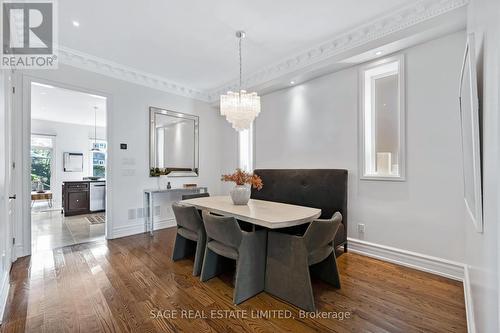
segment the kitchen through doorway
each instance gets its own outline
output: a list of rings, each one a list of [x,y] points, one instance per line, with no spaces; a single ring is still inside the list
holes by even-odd
[[[31,81],[31,145],[30,149],[31,167],[31,227],[32,253],[37,254],[64,246],[87,242],[104,240],[106,224],[106,167],[108,146],[106,140],[106,112],[107,102],[106,97],[61,87],[43,82]]]

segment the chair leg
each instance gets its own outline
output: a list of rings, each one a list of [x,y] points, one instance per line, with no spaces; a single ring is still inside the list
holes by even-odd
[[[348,251],[348,246],[347,241],[344,245],[344,253],[347,253]]]
[[[335,255],[333,251],[326,259],[321,262],[311,266],[311,273],[336,288],[340,288],[340,278]]]
[[[198,240],[196,247],[194,264],[193,267],[193,276],[198,276],[200,275],[203,263],[206,244],[204,241]]]
[[[222,270],[223,266],[223,257],[218,255],[207,247],[205,249],[203,264],[202,266],[200,280],[203,282],[208,280],[220,274]]]
[[[176,236],[172,258],[173,262],[184,258],[192,252],[190,248],[190,240],[186,239],[177,233]]]
[[[258,230],[260,231],[253,232],[249,235],[245,235],[239,248],[239,257],[237,261],[234,292],[233,297],[233,304],[239,304],[263,291],[265,287],[266,252],[267,230]]]

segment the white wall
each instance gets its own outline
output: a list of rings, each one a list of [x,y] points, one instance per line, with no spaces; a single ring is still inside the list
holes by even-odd
[[[107,129],[108,133],[108,203],[111,208],[108,213],[112,220],[114,229],[110,237],[114,234],[124,235],[128,233],[135,233],[143,229],[144,224],[142,219],[128,219],[128,210],[143,208],[143,189],[158,187],[158,178],[149,178],[149,107],[154,106],[185,113],[197,115],[200,117],[200,177],[174,178],[170,181],[174,187],[180,186],[184,183],[195,183],[208,187],[211,194],[218,194],[220,190],[221,150],[221,142],[220,129],[224,120],[206,103],[138,85],[61,64],[57,70],[51,70],[24,72],[22,80],[26,82],[30,76],[55,85],[59,82],[72,88],[81,88],[109,96],[111,105],[108,111]],[[120,142],[128,144],[128,150],[120,150]],[[167,211],[162,209],[162,219],[169,215]]]
[[[500,87],[500,2],[496,0],[472,0],[469,5],[468,12],[468,32],[475,32],[478,74],[483,120],[483,140],[482,144],[483,164],[483,187],[484,231],[481,235],[475,231],[471,221],[466,220],[465,237],[465,262],[468,266],[474,311],[475,324],[477,332],[500,332],[499,320],[500,316],[499,303],[499,256],[500,250],[499,205],[500,165],[499,156],[500,152],[499,115],[500,105],[499,101]]]
[[[94,138],[94,127],[92,126],[63,123],[52,121],[32,119],[31,124],[31,133],[36,134],[55,135],[55,143],[54,156],[55,160],[53,173],[54,179],[52,183],[52,187],[54,207],[60,208],[61,204],[62,193],[61,189],[63,181],[82,180],[83,177],[92,176],[90,145],[89,140]],[[64,152],[83,153],[84,159],[82,172],[65,172],[63,164],[63,156]],[[97,127],[97,138],[102,140],[106,139],[105,127]]]
[[[398,248],[460,262],[464,261],[464,213],[462,191],[461,156],[457,90],[466,33],[460,32],[404,50],[406,67],[407,131],[407,182],[400,182],[359,180],[358,167],[358,68],[354,67],[289,88],[262,97],[262,111],[256,122],[256,168],[345,168],[349,170],[349,219],[348,236],[379,244]],[[357,233],[357,223],[364,223],[366,227],[365,235]]]

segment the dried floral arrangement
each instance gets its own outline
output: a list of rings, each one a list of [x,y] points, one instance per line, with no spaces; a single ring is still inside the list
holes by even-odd
[[[254,188],[258,190],[262,189],[263,185],[264,185],[261,178],[259,176],[252,173],[247,173],[239,168],[232,174],[222,175],[221,180],[227,182],[233,182],[237,185],[241,185],[250,184]]]

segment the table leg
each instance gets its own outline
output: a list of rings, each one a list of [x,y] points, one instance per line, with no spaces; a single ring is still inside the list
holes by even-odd
[[[151,192],[149,195],[149,210],[150,228],[150,235],[153,236],[154,226],[154,204],[153,195]]]
[[[153,199],[152,201],[153,194],[150,192],[145,192],[144,195],[144,204],[145,208],[144,215],[145,227],[146,231],[149,231],[151,236],[153,235],[153,211],[152,206],[153,208]]]
[[[144,192],[143,195],[143,213],[144,225],[145,231],[148,231],[149,225],[149,216],[148,218],[149,212],[149,194],[146,192]]]

